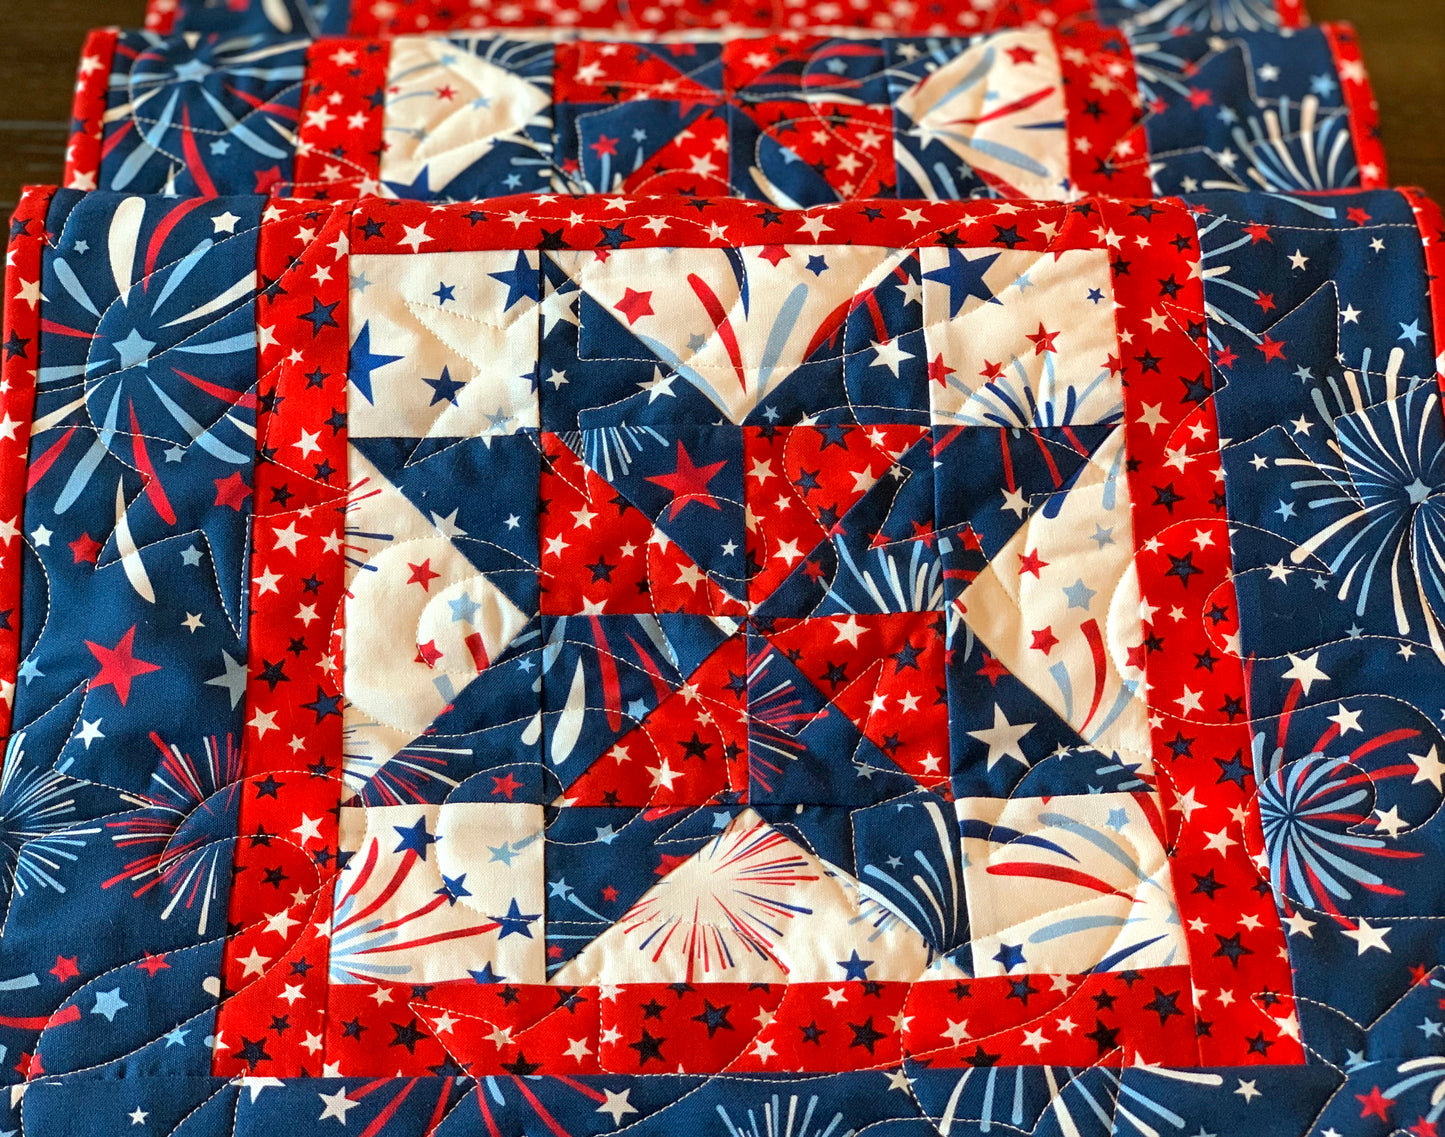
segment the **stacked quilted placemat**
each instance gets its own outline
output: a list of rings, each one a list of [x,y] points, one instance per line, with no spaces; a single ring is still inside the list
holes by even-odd
[[[957,1134],[1430,1137],[1445,1112],[1440,802],[1445,795],[1445,349],[1441,210],[1418,190],[1388,189],[1374,103],[1352,30],[1259,0],[1161,4],[376,0],[154,0],[143,30],[97,30],[81,51],[72,138],[58,186],[28,188],[10,225],[0,355],[0,715],[8,732],[0,794],[7,873],[0,943],[0,1129],[42,1136],[104,1133],[809,1137]]]

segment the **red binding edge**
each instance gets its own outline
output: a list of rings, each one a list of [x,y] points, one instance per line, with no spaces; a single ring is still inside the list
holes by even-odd
[[[23,555],[23,512],[39,353],[42,262],[47,239],[46,222],[55,187],[26,187],[10,222],[4,289],[3,331],[0,335],[0,735],[8,735],[11,725],[14,685],[19,664]]]
[[[66,161],[62,182],[66,188],[85,191],[94,190],[98,185],[108,87],[119,35],[117,28],[91,30],[85,41],[78,68],[72,111],[73,130],[66,153]]]
[[[1343,93],[1360,176],[1360,188],[1368,190],[1388,187],[1389,183],[1380,132],[1379,106],[1365,68],[1356,31],[1352,24],[1342,22],[1331,22],[1320,25],[1330,47]]]

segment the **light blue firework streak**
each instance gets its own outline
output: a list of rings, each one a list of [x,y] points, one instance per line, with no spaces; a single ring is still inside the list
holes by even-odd
[[[1274,750],[1265,769],[1263,733],[1253,739],[1252,754],[1257,782],[1261,825],[1272,879],[1293,899],[1313,907],[1334,907],[1323,894],[1343,902],[1354,898],[1353,885],[1377,890],[1386,884],[1384,878],[1354,862],[1353,857],[1378,853],[1388,845],[1385,839],[1353,831],[1370,817],[1371,795],[1363,775],[1346,761],[1316,752],[1284,764],[1282,746]]]
[[[141,144],[124,159],[108,188],[123,191],[156,154],[176,162],[180,160],[164,148],[165,137],[176,124],[176,111],[186,85],[193,84],[221,124],[221,132],[260,155],[277,161],[289,159],[291,151],[267,141],[236,117],[201,82],[216,70],[238,78],[251,78],[280,83],[300,83],[305,75],[304,61],[274,65],[262,65],[278,55],[299,55],[305,44],[295,40],[273,42],[258,36],[220,42],[213,50],[214,67],[193,58],[181,65],[151,74],[113,73],[109,79],[111,88],[136,92],[122,110],[127,111],[137,124],[144,122],[143,109],[167,91],[171,94],[159,114],[139,135]],[[270,124],[288,142],[295,141],[278,120]]]
[[[1166,42],[1175,38],[1184,30],[1227,32],[1278,31],[1279,16],[1273,0],[1161,0],[1155,3],[1148,0],[1125,0],[1125,4],[1138,15],[1130,20],[1130,39],[1135,42],[1135,51],[1139,44]]]
[[[666,448],[672,443],[659,431],[647,426],[632,426],[625,424],[581,432],[569,432],[562,435],[563,440],[574,452],[581,450],[586,465],[609,481],[626,477],[633,463],[633,453],[640,454],[650,441]]]
[[[1223,231],[1230,232],[1237,223],[1222,215],[1206,220],[1202,217],[1197,219],[1205,293],[1205,312],[1210,322],[1217,321],[1231,327],[1258,346],[1263,337],[1219,306],[1218,289],[1225,289],[1245,300],[1247,313],[1258,300],[1258,292],[1228,278],[1234,267],[1226,258],[1232,251],[1252,245],[1253,239],[1246,233],[1222,244],[1214,245],[1208,239],[1222,226],[1231,226]],[[1272,200],[1283,202],[1323,220],[1336,220],[1339,212],[1332,206],[1320,204],[1287,194],[1269,194]],[[1223,343],[1211,328],[1209,338],[1212,347],[1219,348]]]
[[[1298,122],[1292,125],[1293,106],[1283,97],[1276,108],[1263,110],[1262,116],[1253,116],[1233,129],[1231,136],[1249,161],[1248,176],[1262,189],[1284,192],[1320,190],[1353,185],[1358,175],[1345,107],[1321,113],[1318,97],[1310,94],[1300,104]],[[1241,183],[1228,188],[1253,188]]]
[[[1434,1084],[1429,1100],[1430,1108],[1423,1118],[1431,1123],[1438,1122],[1445,1113],[1445,1056],[1427,1056],[1400,1062],[1395,1073],[1402,1076],[1400,1080],[1383,1089],[1382,1094],[1391,1099],[1399,1099],[1406,1093],[1418,1086]],[[1438,981],[1432,980],[1432,985],[1438,987],[1442,986]]]
[[[944,600],[942,560],[925,558],[923,543],[914,541],[905,567],[898,555],[881,548],[872,550],[878,576],[855,561],[840,535],[833,539],[841,568],[846,570],[850,579],[874,601],[876,607],[868,611],[885,612],[930,611],[942,608]],[[840,595],[836,585],[829,589],[828,598],[844,611],[852,613],[859,611]]]
[[[1079,418],[1079,408],[1087,404],[1095,392],[1109,384],[1111,373],[1106,367],[1084,387],[1059,384],[1054,356],[1046,355],[1036,394],[1024,360],[1015,354],[1008,366],[1017,384],[1011,381],[1007,372],[978,389],[973,389],[952,375],[946,380],[950,386],[967,394],[970,401],[959,411],[934,414],[964,425],[1032,429],[1119,421],[1123,414],[1122,397],[1107,408]],[[974,409],[974,403],[983,405],[981,409]]]
[[[789,1095],[785,1117],[781,1095],[774,1094],[770,1102],[764,1106],[761,1126],[753,1108],[748,1108],[746,1122],[735,1121],[725,1106],[719,1104],[715,1108],[727,1129],[728,1137],[853,1137],[854,1129],[847,1128],[843,1113],[839,1111],[826,1120],[821,1117],[814,1119],[820,1100],[818,1094],[810,1095],[802,1106],[802,1115],[799,1117],[799,1106],[805,1100],[796,1094]]]
[[[1040,813],[1039,820],[1042,824],[1068,832],[1096,848],[1131,872],[1141,886],[1155,889],[1168,900],[1170,914],[1166,922],[1177,925],[1178,917],[1171,892],[1143,870],[1137,859],[1123,846],[1105,833],[1083,824],[1069,815],[1056,813]],[[1030,934],[1029,943],[1042,943],[1102,927],[1125,927],[1141,922],[1132,916],[1119,917],[1102,915],[1069,917],[1054,921]],[[1161,933],[1119,949],[1095,965],[1090,971],[1110,971],[1132,956],[1163,939],[1167,933]],[[1173,963],[1174,954],[1172,948],[1164,965]]]
[[[959,915],[961,911],[961,884],[948,851],[955,842],[951,824],[936,801],[925,800],[920,803],[931,823],[948,881],[921,849],[914,849],[914,858],[927,878],[914,870],[911,880],[915,892],[893,875],[872,864],[865,865],[862,874],[870,880],[881,882],[889,891],[885,893],[873,887],[881,904],[892,907],[905,922],[912,926],[930,943],[951,944],[959,930]],[[917,914],[915,919],[897,912],[899,900],[904,901]],[[918,898],[919,893],[927,900],[931,909],[925,908]],[[896,897],[890,905],[887,900]]]
[[[101,832],[99,827],[72,828],[77,812],[72,794],[75,783],[54,770],[25,765],[25,731],[10,737],[0,775],[0,875],[0,900],[7,900],[11,892],[23,896],[28,888],[47,888],[64,893],[65,885],[55,874],[63,862],[78,863],[78,851],[87,844],[87,838]]]
[[[759,363],[755,398],[762,399],[778,367],[789,338],[797,326],[809,293],[808,284],[800,282],[792,289],[779,306],[767,337]],[[725,416],[732,413],[726,401],[706,377],[663,342],[634,330],[633,334],[674,372],[684,378],[710,400]]]
[[[551,55],[551,45],[480,38],[472,40],[461,38],[451,41],[476,56],[503,69],[514,72],[534,62],[538,54]],[[550,114],[542,113],[531,119],[528,125],[544,128],[549,141],[541,142],[527,135],[513,132],[501,137],[535,152],[537,156],[533,161],[514,157],[511,164],[553,167],[553,155],[550,137],[552,122]],[[445,72],[458,61],[455,54],[447,54],[434,61],[428,61],[398,72],[389,78],[388,85],[394,86],[414,77],[437,71]],[[429,90],[387,95],[386,112],[407,101],[419,98],[435,98],[435,90]],[[407,135],[420,142],[428,137],[428,129],[385,125],[384,115],[384,133]],[[550,95],[552,84],[551,76],[524,76],[527,81]],[[490,101],[483,95],[478,97],[485,107]],[[429,189],[440,191],[444,186],[433,186]],[[518,58],[527,54],[534,58]]]
[[[1341,575],[1337,597],[1344,602],[1357,587],[1356,616],[1363,617],[1372,597],[1377,572],[1388,578],[1397,633],[1404,636],[1412,633],[1412,619],[1404,598],[1415,592],[1431,648],[1445,659],[1438,617],[1425,593],[1426,583],[1439,595],[1445,594],[1445,445],[1438,426],[1439,394],[1433,383],[1410,378],[1401,392],[1399,372],[1404,351],[1394,348],[1387,364],[1383,401],[1370,406],[1354,372],[1346,372],[1346,389],[1330,386],[1340,406],[1337,418],[1317,386],[1312,392],[1313,402],[1336,439],[1338,461],[1325,464],[1309,457],[1276,459],[1277,466],[1305,468],[1315,475],[1290,482],[1295,492],[1319,494],[1307,503],[1310,510],[1347,508],[1349,512],[1319,530],[1290,553],[1292,563],[1304,563],[1336,538],[1347,538],[1327,563],[1332,573]],[[1369,352],[1362,357],[1362,370],[1368,373]],[[1378,421],[1382,406],[1389,422]]]
[[[962,148],[990,157],[1034,176],[1046,176],[1050,171],[1030,155],[997,141],[958,131],[934,129],[915,124],[907,132],[912,136],[920,139],[925,146],[935,138],[949,140]],[[986,81],[996,62],[997,50],[992,45],[986,49],[978,63],[929,107],[925,113],[932,113]],[[917,159],[904,148],[896,148],[895,158],[924,190],[926,196],[932,199],[939,197],[933,182]],[[957,188],[945,165],[940,161],[933,166],[933,173],[943,185],[947,197],[957,197]],[[1030,124],[1031,129],[1063,130],[1065,124],[1061,121]]]
[[[412,972],[409,963],[385,964],[368,957],[369,954],[396,942],[402,933],[395,927],[378,931],[383,925],[394,921],[394,917],[384,912],[365,922],[349,928],[341,927],[360,902],[357,896],[338,898],[338,904],[333,916],[333,928],[329,961],[329,976],[332,983],[357,983],[380,977],[402,977]],[[339,893],[346,885],[345,877],[338,877],[336,887]]]

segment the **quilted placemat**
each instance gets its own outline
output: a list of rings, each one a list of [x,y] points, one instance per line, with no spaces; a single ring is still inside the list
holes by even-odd
[[[1352,29],[1340,24],[1285,33],[1188,34],[1135,42],[1127,32],[1073,20],[1060,28],[1006,31],[971,39],[774,36],[663,44],[410,36],[388,40],[176,36],[103,31],[92,34],[82,55],[65,183],[70,188],[205,195],[277,191],[330,198],[371,192],[407,198],[453,200],[520,192],[734,195],[795,207],[877,197],[952,199],[983,195],[1052,199],[1097,194],[1147,196],[1212,189],[1310,191],[1385,184],[1375,105]]]
[[[904,1133],[1429,1133],[1440,1113],[1440,839],[1444,450],[1438,366],[1440,212],[1408,190],[1305,199],[1220,193],[1179,201],[864,203],[791,211],[729,199],[514,198],[467,204],[172,198],[29,190],[10,230],[0,395],[0,687],[11,732],[0,795],[9,864],[0,1024],[11,1110],[30,1132],[591,1134],[604,1132],[834,1135],[877,1126]]]
[[[487,28],[568,28],[608,31],[622,35],[692,33],[700,29],[751,29],[777,32],[845,28],[914,34],[970,34],[1004,27],[1047,26],[1071,17],[1087,16],[1109,25],[1125,24],[1159,34],[1184,30],[1245,31],[1298,27],[1308,22],[1302,0],[1015,0],[894,0],[884,5],[865,0],[629,0],[508,0],[502,4],[471,0],[237,0],[148,0],[145,26],[151,31],[331,35],[385,35]]]

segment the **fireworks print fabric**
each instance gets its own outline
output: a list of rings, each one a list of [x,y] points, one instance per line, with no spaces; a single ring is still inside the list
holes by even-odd
[[[6,285],[3,611],[8,882],[0,1024],[15,1123],[34,1133],[155,1132],[608,1133],[940,1132],[1345,1134],[1434,1125],[1439,992],[1435,818],[1440,802],[1442,418],[1436,362],[1438,210],[1398,191],[1298,198],[1220,193],[1173,201],[843,203],[798,212],[727,198],[513,197],[458,205],[30,191],[12,224]]]
[[[668,43],[418,35],[393,39],[279,39],[250,34],[161,37],[149,32],[93,33],[82,56],[65,184],[71,188],[189,195],[280,192],[332,199],[363,193],[422,200],[463,200],[520,192],[663,194],[745,197],[788,208],[879,197],[945,200],[984,196],[1066,200],[1093,193],[1138,197],[1216,189],[1294,192],[1384,185],[1374,106],[1351,28],[1335,24],[1289,32],[1129,31],[1071,18],[1060,24],[961,38],[796,34],[693,38]]]

